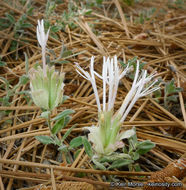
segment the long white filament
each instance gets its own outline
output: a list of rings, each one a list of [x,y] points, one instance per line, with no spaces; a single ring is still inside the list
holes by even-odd
[[[46,51],[46,46],[49,34],[49,29],[45,35],[44,26],[44,22],[45,21],[41,20],[42,21],[38,20],[37,30],[36,34],[37,32],[37,39],[42,49],[42,54],[43,70],[44,76],[46,76],[46,59],[45,55]]]
[[[118,66],[117,58],[115,55],[114,58],[110,59],[110,58],[103,57],[103,61],[102,76],[98,74],[98,73],[94,71],[94,57],[91,58],[90,74],[82,69],[78,64],[76,65],[78,69],[77,72],[83,77],[91,82],[94,92],[98,108],[98,112],[105,111],[109,111],[113,109],[117,93],[119,83],[120,79],[126,75],[127,71],[129,71],[131,67],[130,68],[128,64],[126,68],[122,73],[120,70]],[[121,122],[123,122],[134,105],[139,98],[147,95],[153,92],[154,91],[159,89],[159,87],[156,87],[152,88],[152,87],[157,81],[158,80],[153,81],[145,90],[144,88],[145,84],[149,83],[154,76],[154,74],[147,76],[147,71],[143,70],[141,74],[139,76],[139,61],[137,60],[136,70],[134,80],[131,88],[124,100],[117,114],[121,117]],[[103,86],[103,108],[101,111],[101,106],[95,79],[95,75],[97,75],[101,80],[102,78]],[[107,84],[109,89],[108,96],[108,106],[106,106],[106,98],[107,94],[106,89],[107,91]]]

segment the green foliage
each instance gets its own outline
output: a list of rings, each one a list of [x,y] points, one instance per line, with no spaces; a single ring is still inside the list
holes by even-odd
[[[172,80],[165,83],[164,94],[164,106],[166,109],[170,109],[168,107],[169,102],[174,101],[172,102],[176,102],[178,97],[178,92],[181,92],[182,90],[182,88],[179,88],[175,86],[175,83],[173,78]]]
[[[11,14],[7,13],[5,13],[6,17],[11,24],[15,24],[15,22],[16,22],[14,18]]]
[[[102,5],[103,0],[90,0],[86,1],[86,6],[91,8],[94,7],[101,7]]]
[[[78,136],[78,137],[72,139],[70,143],[70,147],[71,149],[76,148],[82,145],[83,143],[82,137],[83,138],[82,136]]]
[[[153,15],[156,10],[156,9],[157,8],[153,7],[147,10],[140,11],[139,15],[135,20],[136,23],[144,24],[146,20],[147,21],[150,20],[151,16]]]
[[[175,93],[183,91],[182,90],[182,88],[179,88],[175,86],[175,83],[173,78],[171,81],[167,82],[164,89],[166,90],[164,91],[166,95],[169,95]]]
[[[128,5],[128,6],[132,6],[134,4],[134,0],[124,0],[122,1]]]
[[[58,120],[54,125],[51,131],[53,135],[55,135],[65,127],[64,122],[65,118],[61,118],[63,119]]]
[[[42,112],[41,117],[47,119],[49,128],[51,133],[51,136],[36,136],[35,138],[39,141],[44,144],[53,144],[58,146],[58,150],[65,153],[65,154],[68,158],[67,154],[70,149],[64,143],[65,140],[69,135],[73,129],[74,129],[75,125],[68,129],[64,135],[63,135],[62,139],[59,139],[56,135],[67,125],[71,118],[69,115],[75,112],[73,111],[75,110],[68,109],[66,110],[65,110],[52,119],[52,121],[56,121],[55,122],[52,128],[51,126],[51,122],[50,117],[51,113],[50,111],[46,111]]]
[[[155,147],[155,144],[149,140],[143,141],[138,141],[137,138],[136,134],[135,134],[128,139],[129,144],[129,148],[127,149],[126,145],[123,149],[123,153],[115,152],[111,154],[104,156],[97,156],[99,155],[92,156],[92,160],[96,166],[97,167],[101,169],[112,169],[119,168],[124,166],[128,166],[129,170],[131,170],[135,169],[135,171],[139,171],[141,170],[139,165],[136,163],[134,162],[137,161],[140,157],[140,155],[142,155],[146,153],[150,150]],[[75,141],[74,144],[76,143]]]
[[[75,110],[67,109],[65,110],[57,115],[57,116],[52,119],[52,121],[54,121],[62,119],[66,117],[66,116],[74,113],[74,111]]]
[[[51,60],[49,56],[46,57],[46,60],[47,64],[51,65],[56,64],[66,64],[70,62],[64,59],[75,56],[77,55],[72,55],[72,51],[67,49],[64,45],[63,43],[60,53],[61,54],[57,57],[54,51],[51,49],[49,51],[52,55],[54,58]]]
[[[28,75],[22,75],[19,79],[20,86],[21,85],[23,85],[28,84],[26,83],[30,80],[29,79]]]
[[[69,129],[67,131],[63,136],[61,140],[61,143],[65,142],[64,141],[69,135],[73,129],[74,129],[75,125],[73,126]]]
[[[169,110],[169,106],[171,102],[177,102],[178,100],[178,93],[182,91],[184,89],[175,86],[175,82],[173,78],[171,81],[164,82],[163,80],[159,80],[159,83],[162,83],[164,86],[164,92],[163,94],[161,89],[160,89],[154,92],[155,99],[158,103],[159,101],[158,99],[163,96],[164,102],[163,106],[168,110]]]
[[[111,169],[120,168],[120,167],[128,165],[134,162],[133,160],[121,159],[117,159],[119,160],[114,161],[110,167],[107,169]]]
[[[74,159],[75,161],[81,151],[81,149],[77,149],[79,150],[75,151],[74,155]]]
[[[91,145],[87,139],[88,138],[80,136],[78,137],[77,137],[71,140],[70,145],[70,149],[76,148],[82,145],[84,145],[85,151],[90,158],[92,158],[93,154],[93,151]]]
[[[47,0],[47,1],[45,12],[45,16],[47,20],[52,14],[53,14],[56,7],[56,5],[55,1],[51,0]]]
[[[149,140],[147,140],[139,142],[137,139],[136,133],[135,135],[131,137],[128,141],[129,141],[129,149],[128,153],[131,157],[131,159],[135,161],[139,159],[140,157],[140,155],[142,155],[148,152],[153,148],[155,147],[155,144]],[[133,167],[132,163],[131,166]]]
[[[98,161],[96,161],[98,160],[93,157],[92,160],[95,165],[100,169],[102,170],[106,170],[106,168],[103,163],[102,163]]]
[[[13,36],[14,40],[11,41],[10,49],[8,50],[12,51],[16,50],[23,43],[19,43],[26,34],[25,29],[33,27],[33,25],[29,22],[28,17],[29,16],[31,16],[33,12],[33,8],[31,4],[31,1],[28,2],[27,3],[25,8],[25,6],[23,2],[21,4],[24,6],[24,10],[26,7],[26,9],[24,13],[20,12],[22,15],[20,15],[18,21],[16,18],[16,12],[15,14],[12,10],[10,11],[5,13],[5,17],[2,17],[0,20],[0,27],[2,30],[10,27],[13,28]],[[18,51],[16,51],[16,60],[19,56]],[[12,5],[10,6],[14,6],[16,5]],[[24,42],[25,44],[25,41]]]
[[[50,21],[51,16],[56,15],[55,11],[56,7],[56,4],[59,3],[57,0],[48,0],[46,5],[45,14],[45,25],[46,29],[48,29],[50,28],[52,38],[58,39],[58,35],[56,33],[61,30],[66,31],[67,27],[68,28],[71,30],[77,28],[78,24],[77,26],[76,20],[78,20],[80,15],[87,15],[91,14],[92,10],[87,8],[82,4],[81,5],[80,3],[81,7],[80,9],[79,6],[77,6],[76,2],[75,2],[71,0],[68,3],[68,8],[67,12],[66,10],[62,13],[61,18],[56,19],[55,24],[56,25],[52,25],[51,26]],[[95,0],[99,3],[97,4],[102,3],[102,0]]]
[[[134,69],[134,70],[127,74],[128,77],[133,80],[135,75],[136,69],[136,63],[138,59],[138,57],[137,56],[133,57],[133,58],[128,60],[127,63],[125,63],[122,61],[120,61],[121,66],[124,68],[128,67],[127,66],[128,64],[130,68],[131,65]],[[146,64],[147,63],[142,61],[144,60],[140,59],[139,62],[139,69],[140,71],[143,70],[143,69]]]
[[[136,147],[137,150],[135,151],[138,153],[141,155],[142,155],[148,152],[153,148],[155,147],[155,144],[150,141],[151,140],[147,140],[145,141],[139,142]]]
[[[90,158],[93,156],[92,148],[90,143],[88,142],[87,138],[84,137],[82,140],[85,150],[85,151]]]
[[[19,78],[19,82],[11,89],[10,88],[10,84],[8,80],[3,77],[0,77],[1,80],[4,81],[4,82],[5,83],[0,86],[5,86],[6,93],[6,97],[5,95],[4,97],[0,99],[0,103],[1,102],[3,106],[9,106],[12,102],[10,101],[11,95],[12,97],[15,93],[16,89],[20,87],[22,85],[28,84],[26,83],[30,80],[29,79],[27,75],[23,75]]]
[[[47,136],[35,136],[35,138],[39,141],[44,144],[53,144],[53,139],[51,137]]]
[[[59,146],[58,150],[66,153],[68,152],[68,147],[65,145],[63,144]]]
[[[185,10],[186,8],[185,4],[186,6],[186,0],[168,0],[167,4],[168,6],[168,8],[173,8],[177,9],[177,8]]]

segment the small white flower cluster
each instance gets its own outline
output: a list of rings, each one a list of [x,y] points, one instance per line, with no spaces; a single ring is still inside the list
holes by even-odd
[[[103,62],[102,75],[99,75],[94,69],[94,57],[91,58],[90,70],[90,74],[82,69],[77,63],[76,65],[78,70],[77,71],[82,77],[90,81],[92,85],[94,92],[98,108],[99,122],[99,127],[92,126],[87,128],[90,132],[89,136],[89,140],[94,144],[94,148],[97,153],[103,155],[110,154],[119,148],[123,147],[124,145],[121,140],[125,138],[129,138],[135,134],[135,132],[133,129],[125,131],[120,133],[121,124],[126,118],[131,109],[138,99],[151,93],[160,87],[156,87],[152,88],[157,81],[152,82],[149,86],[145,87],[152,79],[154,76],[154,74],[147,76],[147,71],[143,70],[141,74],[139,74],[139,61],[137,61],[135,77],[131,88],[124,100],[118,112],[117,111],[114,115],[113,110],[115,101],[118,87],[120,79],[125,76],[125,74],[132,68],[127,65],[126,69],[122,73],[119,68],[116,55],[113,59],[103,57]],[[100,78],[103,82],[103,104],[102,109],[99,97],[95,79],[95,75]],[[107,85],[108,87],[108,97],[107,94]],[[109,101],[106,103],[107,96]]]
[[[42,54],[43,70],[45,77],[46,75],[46,60],[45,55],[46,51],[46,47],[49,34],[49,29],[45,35],[44,22],[45,21],[41,20],[42,21],[38,20],[37,31],[37,39],[42,49]]]
[[[45,35],[44,25],[44,21],[43,20],[39,21],[38,19],[37,34],[37,38],[40,45],[42,49],[42,58],[43,68],[40,67],[40,66],[36,69],[32,68],[29,72],[31,93],[32,97],[33,100],[36,105],[46,110],[52,110],[56,107],[62,102],[63,96],[63,92],[64,82],[63,84],[64,78],[64,73],[59,73],[55,71],[55,67],[50,67],[46,64],[46,60],[45,56],[46,52],[46,47],[49,34],[49,29]]]

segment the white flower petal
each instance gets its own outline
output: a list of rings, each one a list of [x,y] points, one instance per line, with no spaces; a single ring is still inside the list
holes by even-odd
[[[133,129],[131,129],[120,133],[119,136],[119,140],[126,139],[127,137],[127,139],[131,137],[136,134],[135,130]]]

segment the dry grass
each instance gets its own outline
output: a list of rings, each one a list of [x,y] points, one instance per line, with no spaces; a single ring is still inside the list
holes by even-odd
[[[98,72],[101,70],[102,56],[105,55],[110,56],[117,55],[120,60],[127,60],[137,56],[147,62],[145,68],[150,72],[157,71],[157,76],[161,76],[165,82],[174,78],[176,85],[181,87],[185,90],[179,93],[179,100],[171,106],[174,107],[177,103],[179,114],[177,115],[166,110],[161,104],[162,98],[159,103],[148,97],[139,100],[134,107],[123,124],[122,129],[130,128],[135,125],[137,129],[137,135],[139,140],[148,139],[156,143],[156,147],[138,161],[144,172],[110,171],[95,170],[83,148],[79,155],[71,165],[56,160],[56,156],[57,152],[53,146],[45,146],[40,143],[33,137],[37,135],[48,135],[49,131],[44,119],[38,118],[42,111],[33,104],[28,105],[22,94],[17,93],[24,90],[29,90],[29,83],[18,88],[11,98],[11,106],[0,106],[1,111],[11,111],[5,115],[1,113],[0,120],[1,129],[0,132],[0,189],[24,189],[31,190],[41,188],[41,184],[48,188],[44,189],[60,189],[60,184],[63,182],[73,181],[89,185],[92,184],[97,189],[109,189],[109,184],[108,180],[109,176],[116,175],[121,181],[146,182],[151,174],[155,171],[162,169],[175,160],[179,159],[186,151],[185,128],[186,130],[186,114],[184,105],[186,80],[186,40],[186,17],[184,13],[186,7],[180,8],[169,8],[167,5],[168,1],[145,1],[142,3],[136,3],[132,6],[127,6],[121,1],[106,1],[104,4],[105,9],[95,8],[90,16],[81,16],[76,20],[77,28],[71,29],[67,25],[64,31],[57,31],[58,40],[50,36],[48,43],[48,49],[53,50],[58,57],[60,53],[62,42],[74,55],[65,58],[61,58],[59,61],[66,60],[70,62],[62,65],[57,63],[55,65],[57,70],[63,70],[66,74],[66,82],[65,93],[71,97],[57,108],[53,113],[53,117],[58,113],[68,108],[76,110],[68,127],[78,124],[65,143],[68,144],[73,137],[84,135],[82,128],[85,126],[90,126],[97,123],[97,108],[91,84],[78,75],[75,69],[74,62],[78,62],[83,68],[88,68],[90,59],[94,54],[96,63],[95,67]],[[19,77],[25,74],[25,60],[23,52],[27,53],[29,60],[29,68],[32,68],[37,62],[41,64],[41,51],[37,44],[36,35],[36,28],[37,20],[43,18],[46,1],[34,0],[34,15],[27,18],[34,27],[26,29],[26,38],[15,39],[12,25],[11,27],[0,31],[0,47],[2,60],[6,62],[6,66],[1,67],[0,72],[1,76],[10,81],[10,88],[12,88],[17,84]],[[20,1],[12,1],[14,7],[2,0],[0,10],[1,17],[4,17],[6,12],[14,12],[17,21],[27,8],[21,6]],[[126,94],[131,85],[131,79],[124,78],[118,92],[115,108],[119,107],[123,98]],[[149,20],[145,20],[143,24],[136,23],[140,10],[145,10],[156,6],[156,11],[151,15]],[[56,7],[56,15],[50,18],[51,23],[55,23],[55,19],[67,8],[68,0]],[[0,97],[4,97],[7,93],[6,89],[3,86],[4,81],[0,79]],[[19,47],[15,50],[10,50],[11,44],[13,40],[19,41]],[[83,172],[86,177],[79,177],[75,174]],[[59,136],[60,138],[67,129],[63,129]],[[123,14],[129,15],[127,20]],[[17,60],[15,56],[16,52],[19,56]],[[100,97],[102,92],[100,87],[99,91]],[[98,87],[102,83],[98,80]],[[11,123],[7,123],[6,120],[11,120]],[[88,189],[94,188],[91,185]],[[52,59],[52,54],[48,52]],[[93,29],[90,24],[94,25]],[[161,11],[163,8],[165,12]]]

